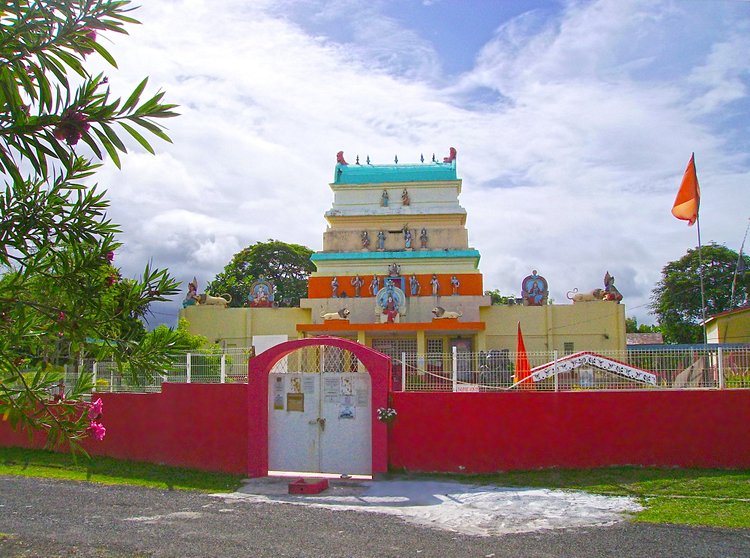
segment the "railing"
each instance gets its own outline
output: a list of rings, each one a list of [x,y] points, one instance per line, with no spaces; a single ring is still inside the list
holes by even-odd
[[[530,377],[524,380],[516,374],[517,354],[506,350],[422,354],[404,353],[393,358],[392,383],[394,391],[551,391],[673,389],[723,389],[750,388],[750,347],[674,349],[664,349],[593,353],[585,351],[569,355],[552,352],[527,352]],[[67,366],[65,383],[72,386],[79,369],[92,373],[98,392],[159,392],[163,382],[188,383],[246,383],[250,349],[230,349],[219,352],[193,352],[176,355],[170,369],[150,373],[151,380],[145,383],[133,381],[127,370],[120,371],[115,363],[84,360],[77,367]],[[277,363],[274,372],[364,372],[363,367],[352,353],[334,348],[309,347],[292,353]]]
[[[644,351],[636,350],[594,353],[585,351],[563,356],[556,352],[529,352],[525,354],[529,364],[529,378],[523,380],[523,373],[516,374],[517,354],[506,350],[475,353],[463,352],[418,355],[403,353],[394,365],[394,386],[397,391],[496,391],[519,390],[556,391],[657,389],[705,389],[750,388],[750,347],[679,350],[662,349]]]

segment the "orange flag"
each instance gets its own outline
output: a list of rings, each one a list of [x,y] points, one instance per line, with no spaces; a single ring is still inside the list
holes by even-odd
[[[691,226],[697,221],[700,202],[700,190],[698,182],[693,153],[686,169],[672,209],[672,214],[678,219],[688,221],[688,225]]]
[[[533,381],[530,377],[531,369],[527,354],[519,320],[518,324],[517,335],[517,345],[515,367],[514,383],[523,382],[517,385],[521,389],[534,389]]]

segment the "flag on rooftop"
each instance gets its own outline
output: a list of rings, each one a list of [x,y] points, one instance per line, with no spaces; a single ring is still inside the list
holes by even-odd
[[[679,189],[672,209],[672,214],[678,219],[688,221],[688,225],[691,226],[697,221],[700,202],[700,187],[699,187],[693,153],[686,169]]]

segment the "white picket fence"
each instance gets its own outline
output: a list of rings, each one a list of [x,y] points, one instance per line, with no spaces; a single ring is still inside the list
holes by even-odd
[[[516,374],[517,355],[511,351],[464,352],[415,354],[402,352],[393,356],[392,383],[394,391],[525,391],[530,389],[541,391],[699,389],[750,389],[750,347],[674,349],[665,348],[656,350],[634,350],[601,353],[581,352],[564,356],[556,352],[527,352],[530,378],[523,381]],[[147,381],[133,381],[112,362],[81,361],[78,367],[67,366],[65,383],[72,386],[79,369],[92,373],[98,392],[160,392],[162,382],[189,383],[247,383],[248,358],[253,354],[250,349],[230,349],[220,352],[192,352],[175,355],[173,367],[144,375],[151,378]],[[311,372],[353,372],[362,369],[353,353],[332,347],[307,347],[289,355],[278,364],[286,371]]]

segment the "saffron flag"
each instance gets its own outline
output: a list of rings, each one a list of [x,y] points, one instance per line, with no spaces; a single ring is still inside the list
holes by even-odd
[[[698,182],[693,153],[686,169],[672,209],[672,214],[678,219],[688,221],[688,225],[691,226],[697,221],[700,202],[700,190]]]
[[[518,384],[519,389],[534,389],[533,381],[531,377],[531,369],[526,350],[521,329],[520,322],[518,322],[517,337],[517,344],[515,365],[514,384]]]

